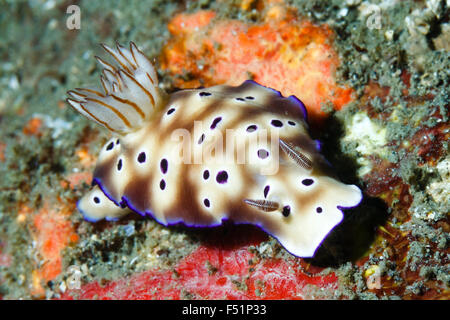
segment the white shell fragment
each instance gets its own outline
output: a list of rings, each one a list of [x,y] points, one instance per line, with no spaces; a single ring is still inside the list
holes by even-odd
[[[83,115],[112,131],[114,137],[107,142],[100,152],[94,175],[95,187],[79,201],[78,207],[88,221],[115,220],[133,210],[142,215],[150,215],[163,225],[182,224],[195,227],[219,226],[225,219],[236,223],[256,225],[274,237],[293,255],[310,258],[327,235],[343,218],[342,208],[354,207],[360,203],[363,195],[358,187],[344,184],[326,174],[327,164],[307,132],[306,112],[302,102],[293,96],[285,98],[277,91],[248,80],[238,87],[224,86],[179,91],[167,97],[157,86],[158,81],[152,63],[131,43],[129,51],[117,44],[116,49],[103,46],[115,61],[115,65],[98,58],[104,69],[102,77],[103,92],[93,89],[78,89],[70,92],[68,102]]]

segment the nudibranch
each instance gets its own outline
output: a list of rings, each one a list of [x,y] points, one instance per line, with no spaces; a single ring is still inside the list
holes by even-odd
[[[225,219],[238,224],[253,224],[275,237],[286,250],[299,257],[311,257],[327,235],[343,218],[342,208],[357,207],[363,196],[358,186],[344,184],[329,174],[328,166],[315,141],[309,137],[305,106],[296,96],[284,97],[277,91],[248,80],[236,87],[221,85],[206,88],[183,90],[167,95],[159,86],[155,68],[146,56],[131,42],[128,49],[118,44],[113,48],[103,45],[115,63],[96,57],[103,68],[101,78],[102,90],[87,88],[69,91],[68,103],[81,114],[111,131],[112,137],[101,149],[94,172],[93,187],[78,203],[78,208],[86,220],[94,222],[102,219],[115,220],[132,211],[151,216],[159,223],[166,226],[180,223],[192,227],[208,227],[220,225]]]

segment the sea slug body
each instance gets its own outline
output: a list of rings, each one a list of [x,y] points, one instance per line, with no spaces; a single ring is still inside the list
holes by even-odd
[[[341,209],[358,205],[363,197],[360,189],[354,185],[346,185],[328,175],[327,162],[320,153],[317,142],[311,139],[308,133],[305,108],[302,102],[294,96],[285,98],[277,91],[248,80],[236,87],[220,85],[208,88],[183,90],[168,95],[159,88],[157,75],[152,64],[132,42],[128,50],[118,44],[116,48],[104,47],[114,60],[115,65],[96,57],[104,68],[101,78],[102,89],[78,89],[68,92],[68,103],[78,112],[108,129],[113,135],[100,152],[94,174],[94,186],[77,204],[85,219],[94,222],[102,219],[115,220],[132,211],[151,216],[164,226],[180,223],[194,227],[207,227],[220,225],[223,220],[256,225],[274,237],[292,254],[302,257],[311,257],[325,237],[344,218]]]

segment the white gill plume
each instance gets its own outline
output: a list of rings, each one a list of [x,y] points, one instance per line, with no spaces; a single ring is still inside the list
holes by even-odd
[[[153,65],[132,41],[128,50],[117,43],[115,49],[102,45],[114,60],[117,66],[112,65],[99,57],[95,57],[104,68],[101,76],[102,92],[97,89],[83,88],[67,91],[70,97],[66,100],[71,106],[87,118],[96,122],[113,132],[123,135],[141,128],[163,104],[165,93],[158,86],[157,74]]]

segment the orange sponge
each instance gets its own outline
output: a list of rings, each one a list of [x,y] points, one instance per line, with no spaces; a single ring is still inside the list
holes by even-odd
[[[322,104],[331,102],[332,107],[337,111],[352,100],[353,89],[336,83],[335,72],[340,62],[337,54],[333,47],[333,33],[327,25],[318,26],[306,20],[299,20],[286,8],[278,6],[265,9],[266,23],[250,24],[235,20],[222,20],[214,19],[214,12],[202,11],[192,14],[182,14],[175,16],[169,24],[169,29],[173,36],[163,50],[162,57],[162,68],[174,76],[175,86],[182,88],[188,88],[221,84],[237,85],[248,79],[252,79],[261,84],[279,90],[284,96],[295,95],[305,103],[309,113],[309,119],[315,122],[321,122],[327,115],[321,109]]]

